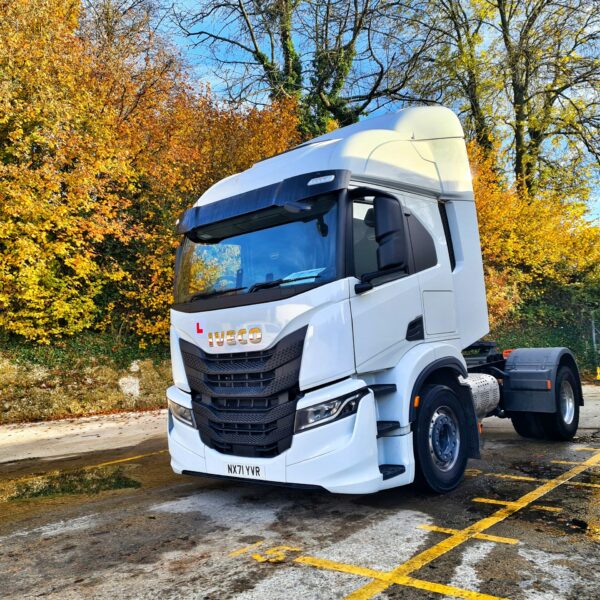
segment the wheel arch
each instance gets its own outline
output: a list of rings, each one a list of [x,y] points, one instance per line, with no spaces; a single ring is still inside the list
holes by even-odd
[[[432,384],[439,384],[448,386],[456,393],[465,408],[468,426],[468,458],[480,458],[480,448],[479,429],[472,399],[470,388],[460,384],[458,377],[462,376],[466,378],[468,374],[466,367],[457,357],[447,356],[435,360],[423,369],[415,381],[410,398],[409,419],[414,426],[419,408],[415,406],[415,399],[424,386]]]

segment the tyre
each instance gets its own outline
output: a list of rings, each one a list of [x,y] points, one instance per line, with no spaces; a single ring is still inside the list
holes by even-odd
[[[422,489],[439,493],[444,493],[455,489],[462,480],[466,466],[468,438],[467,419],[464,407],[455,393],[451,388],[443,385],[428,385],[421,392],[421,401],[413,434],[413,442],[416,466],[415,481]]]
[[[547,437],[554,440],[568,441],[574,438],[578,428],[580,404],[581,400],[576,373],[568,366],[561,366],[558,372],[555,385],[555,404],[556,412],[551,414],[545,414],[541,415],[544,429]]]
[[[522,437],[534,439],[543,439],[546,435],[545,425],[543,421],[543,415],[538,413],[521,412],[511,414],[512,423],[516,432]]]

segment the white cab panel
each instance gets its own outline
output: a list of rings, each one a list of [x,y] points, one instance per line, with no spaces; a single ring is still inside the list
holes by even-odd
[[[446,358],[455,358],[467,367],[458,348],[451,343],[441,342],[425,342],[411,347],[394,367],[380,372],[362,376],[368,385],[375,383],[379,384],[386,383],[395,384],[397,388],[396,393],[385,394],[377,399],[377,420],[398,420],[402,428],[410,425],[409,416],[412,390],[419,375],[432,363],[439,359]]]
[[[297,175],[328,169],[341,169],[350,170],[354,177],[375,177],[412,185],[438,192],[466,193],[465,199],[472,201],[471,179],[460,121],[451,110],[438,106],[410,108],[368,119],[326,134],[284,154],[262,161],[245,171],[222,180],[207,190],[195,205],[200,206],[237,194],[272,184]]]
[[[457,312],[457,330],[460,336],[460,347],[465,348],[487,334],[489,330],[486,295],[475,203],[471,202],[451,201],[446,203],[446,207],[453,245],[456,258],[456,267],[452,273],[454,294],[454,300]]]
[[[450,337],[457,337],[456,330],[456,310],[454,296],[454,285],[450,264],[448,248],[441,218],[437,199],[414,194],[404,193],[402,197],[402,202],[424,226],[434,241],[437,258],[437,265],[419,272],[418,276],[422,297],[422,312],[424,320],[426,338],[443,339]],[[419,252],[416,247],[414,251]]]
[[[371,290],[358,295],[354,294],[350,299],[354,330],[354,347],[357,372],[361,373],[388,368],[395,366],[405,352],[417,342],[406,342],[407,325],[422,314],[419,284],[418,278],[416,274],[376,286]]]
[[[456,321],[452,291],[431,290],[427,291],[423,291],[423,299],[424,317],[425,333],[428,335],[437,335],[441,334],[452,333],[456,331]]]
[[[175,382],[182,390],[188,391],[179,349],[179,339],[183,339],[212,354],[244,352],[265,350],[275,344],[283,337],[303,327],[308,326],[305,342],[299,383],[301,390],[350,375],[355,372],[352,333],[352,326],[348,294],[348,280],[339,280],[289,298],[272,302],[194,313],[171,311],[172,331],[171,335]],[[227,336],[228,331],[236,332],[243,328],[248,331],[253,328],[259,328],[263,334],[260,343],[210,345],[208,334],[214,332]],[[235,342],[236,336],[229,336]]]

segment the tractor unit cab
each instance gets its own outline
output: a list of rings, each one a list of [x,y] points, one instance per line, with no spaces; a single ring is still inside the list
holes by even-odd
[[[175,472],[327,489],[343,493],[368,493],[417,481],[438,493],[455,488],[461,480],[468,457],[479,457],[479,420],[490,415],[510,417],[521,435],[567,439],[575,434],[582,395],[573,354],[564,348],[516,350],[507,357],[472,345],[489,331],[480,242],[468,160],[460,121],[448,108],[420,107],[381,116],[324,135],[215,184],[177,222],[182,241],[176,257],[174,302],[171,313],[171,350],[174,385],[168,389],[171,464]]]

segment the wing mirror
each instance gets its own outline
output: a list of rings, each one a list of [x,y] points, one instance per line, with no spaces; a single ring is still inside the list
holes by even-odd
[[[381,196],[374,199],[375,227],[376,240],[378,244],[377,257],[378,269],[382,271],[406,268],[408,262],[405,226],[405,221],[401,204],[396,198]]]
[[[386,196],[376,196],[373,202],[374,212],[367,215],[370,222],[374,219],[375,237],[378,245],[377,252],[377,271],[363,275],[360,282],[355,287],[356,293],[362,293],[373,288],[372,281],[389,273],[400,271],[406,271],[408,267],[408,248],[403,207],[397,199]]]

